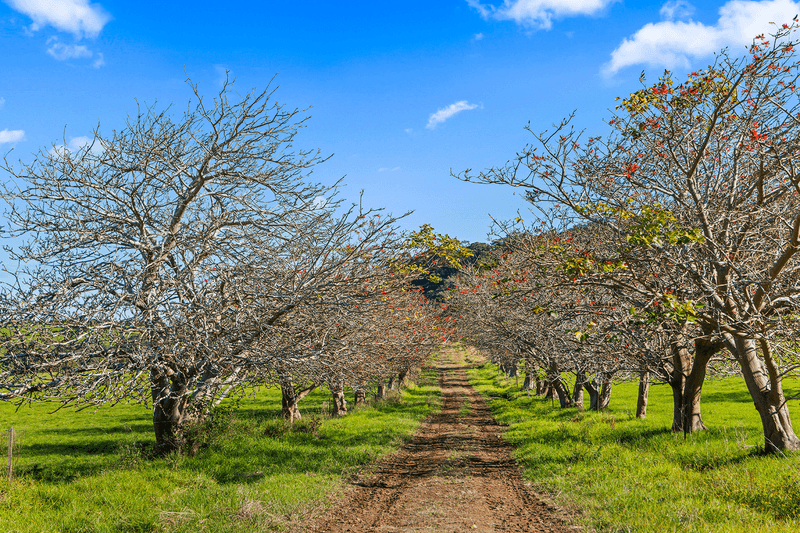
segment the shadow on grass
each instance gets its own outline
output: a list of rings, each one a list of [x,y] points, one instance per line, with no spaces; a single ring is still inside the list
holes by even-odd
[[[36,429],[37,433],[54,436],[63,435],[70,436],[74,435],[87,436],[106,436],[119,434],[126,435],[133,433],[140,434],[149,434],[153,432],[153,427],[152,423],[142,423],[141,419],[134,419],[138,423],[127,425],[107,427],[62,428],[52,429]]]

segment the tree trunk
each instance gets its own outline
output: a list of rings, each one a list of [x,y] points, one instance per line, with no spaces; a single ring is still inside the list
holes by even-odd
[[[584,382],[584,387],[589,394],[590,400],[590,411],[599,411],[599,393],[595,379]]]
[[[386,389],[383,380],[382,380],[378,383],[376,391],[376,398],[379,399],[384,399],[386,395]]]
[[[718,350],[720,346],[703,339],[696,339],[695,344],[695,354],[690,373],[685,381],[683,395],[683,432],[688,433],[707,429],[701,418],[701,393],[709,361]]]
[[[558,394],[556,389],[552,383],[548,382],[545,385],[544,394],[544,398],[547,399],[554,400],[558,398]]]
[[[584,411],[584,383],[586,380],[585,372],[581,371],[576,372],[576,378],[574,386],[573,391],[572,401],[574,406],[577,407],[578,411]]]
[[[152,370],[151,375],[151,395],[153,403],[153,422],[156,441],[156,454],[163,455],[179,450],[181,446],[181,428],[187,421],[187,413],[186,406],[188,402],[188,398],[185,378],[180,373],[176,373],[171,379],[165,374]]]
[[[558,397],[559,403],[561,408],[566,408],[572,406],[571,398],[567,389],[562,380],[559,378],[553,382],[553,387],[555,390]]]
[[[680,432],[684,431],[684,393],[687,376],[689,375],[691,363],[691,355],[687,346],[686,341],[683,335],[679,335],[671,345],[673,369],[669,378],[669,385],[671,386],[673,394],[673,415],[672,432]]]
[[[344,387],[343,382],[339,381],[334,383],[329,383],[329,387],[331,391],[333,399],[332,414],[335,417],[343,416],[347,414],[347,406],[344,391]]]
[[[535,371],[534,366],[529,364],[527,359],[523,359],[523,368],[525,373],[525,377],[523,383],[522,390],[529,391],[535,389],[535,381],[534,377]]]
[[[402,389],[406,384],[408,374],[410,369],[404,369],[399,372],[398,377],[398,389]]]
[[[548,388],[541,378],[539,377],[538,373],[534,373],[535,385],[535,396],[544,396],[548,393]]]
[[[764,359],[763,363],[758,357],[755,340],[736,337],[733,342],[736,349],[736,356],[742,370],[748,389],[761,418],[765,442],[764,448],[766,453],[773,453],[777,451],[795,451],[800,450],[800,442],[792,427],[787,404],[782,390],[781,377],[773,360],[771,347],[766,339],[760,343]]]
[[[604,410],[608,408],[610,400],[612,385],[612,376],[604,376],[598,400],[599,402],[598,410]]]
[[[637,418],[644,419],[646,416],[650,384],[649,375],[649,371],[642,371],[640,374],[639,384],[637,400],[636,415]]]
[[[506,372],[509,377],[517,377],[517,364],[509,364],[504,367],[504,371]]]
[[[301,418],[301,414],[298,406],[299,400],[295,391],[293,383],[289,380],[282,380],[280,384],[282,395],[282,415],[284,419],[291,423]]]
[[[298,405],[300,401],[317,388],[318,384],[313,384],[308,388],[297,391],[290,377],[279,377],[282,396],[282,414],[285,420],[291,423],[302,418]]]
[[[548,369],[547,380],[558,399],[561,408],[571,407],[571,399],[569,393],[566,388],[563,381],[558,366],[554,363],[552,363]]]
[[[354,390],[354,402],[355,406],[365,405],[366,401],[366,394],[365,389],[361,386],[357,386]]]
[[[387,390],[392,391],[396,390],[396,377],[393,375],[389,377],[388,381]]]

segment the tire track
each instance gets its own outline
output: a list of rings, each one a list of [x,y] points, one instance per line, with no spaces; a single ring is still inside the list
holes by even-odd
[[[547,506],[528,490],[517,465],[510,455],[512,448],[500,437],[497,424],[483,398],[469,385],[464,366],[457,362],[457,355],[450,353],[443,357],[438,367],[443,406],[442,410],[426,419],[410,442],[397,453],[380,462],[376,471],[365,481],[354,483],[353,489],[342,502],[311,526],[311,530],[320,533],[441,533],[460,532],[557,533],[575,530],[562,523]]]

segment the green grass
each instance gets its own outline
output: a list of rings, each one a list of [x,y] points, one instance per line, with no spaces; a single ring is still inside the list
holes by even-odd
[[[194,456],[174,455],[159,459],[151,459],[154,442],[148,409],[135,405],[120,405],[89,412],[60,411],[50,415],[46,406],[25,407],[16,412],[12,406],[0,404],[0,428],[14,427],[20,437],[15,461],[16,481],[11,485],[0,479],[0,532],[10,532],[240,532],[285,530],[322,506],[341,489],[344,480],[400,446],[412,434],[421,419],[439,407],[439,393],[431,371],[424,371],[420,386],[412,385],[398,398],[354,410],[344,418],[332,419],[325,416],[331,395],[323,388],[311,394],[299,404],[304,417],[292,427],[280,419],[280,392],[272,387],[219,411],[208,446]]]
[[[516,457],[525,469],[525,476],[562,506],[575,510],[578,521],[601,532],[795,532],[800,530],[800,453],[788,456],[762,456],[763,437],[759,417],[741,379],[733,378],[706,382],[703,391],[702,417],[710,430],[690,435],[687,439],[670,431],[672,411],[671,389],[666,385],[652,385],[647,420],[635,419],[637,383],[615,384],[609,410],[602,413],[580,413],[575,409],[561,409],[550,401],[524,394],[495,365],[483,364],[469,371],[471,383],[488,399],[498,422],[510,424],[504,438],[516,446]],[[790,402],[794,426],[800,432],[800,408],[795,401]],[[786,394],[800,394],[800,382],[785,382]]]

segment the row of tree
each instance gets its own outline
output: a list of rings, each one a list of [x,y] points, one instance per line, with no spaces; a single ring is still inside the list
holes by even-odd
[[[668,70],[654,85],[642,78],[642,89],[625,98],[613,114],[607,136],[589,136],[570,127],[571,117],[549,132],[533,133],[534,141],[505,166],[457,176],[468,181],[521,187],[541,215],[532,228],[519,219],[503,228],[505,248],[485,265],[462,274],[450,302],[466,334],[484,350],[514,363],[519,359],[541,371],[565,406],[578,402],[584,388],[602,405],[613,374],[640,376],[643,392],[651,374],[671,384],[675,406],[673,430],[692,431],[705,428],[700,415],[700,394],[707,370],[741,373],[762,421],[766,451],[800,450],[800,440],[793,429],[782,381],[800,368],[797,343],[800,312],[800,104],[794,22],[777,28],[774,35],[757,37],[745,58],[732,58],[723,50],[708,68],[693,72],[680,84]],[[565,370],[576,374],[575,391],[567,391],[560,377]]]
[[[336,414],[345,414],[344,385],[352,386],[361,400],[370,383],[400,374],[417,365],[447,338],[450,330],[437,317],[437,310],[408,283],[425,275],[424,248],[450,241],[425,228],[412,239],[396,230],[396,218],[354,204],[348,208],[337,198],[337,185],[325,186],[308,180],[314,167],[324,159],[315,151],[297,150],[294,137],[307,118],[274,102],[271,89],[235,98],[228,83],[211,102],[189,81],[194,98],[181,118],[144,106],[120,129],[105,137],[97,129],[92,143],[74,151],[58,146],[38,152],[31,162],[2,166],[11,177],[0,194],[8,207],[4,235],[11,264],[0,298],[0,399],[12,401],[52,401],[81,408],[123,401],[151,402],[158,451],[167,452],[181,445],[184,430],[228,396],[263,384],[281,386],[285,417],[299,418],[298,401],[316,387],[325,383],[333,393]]]

